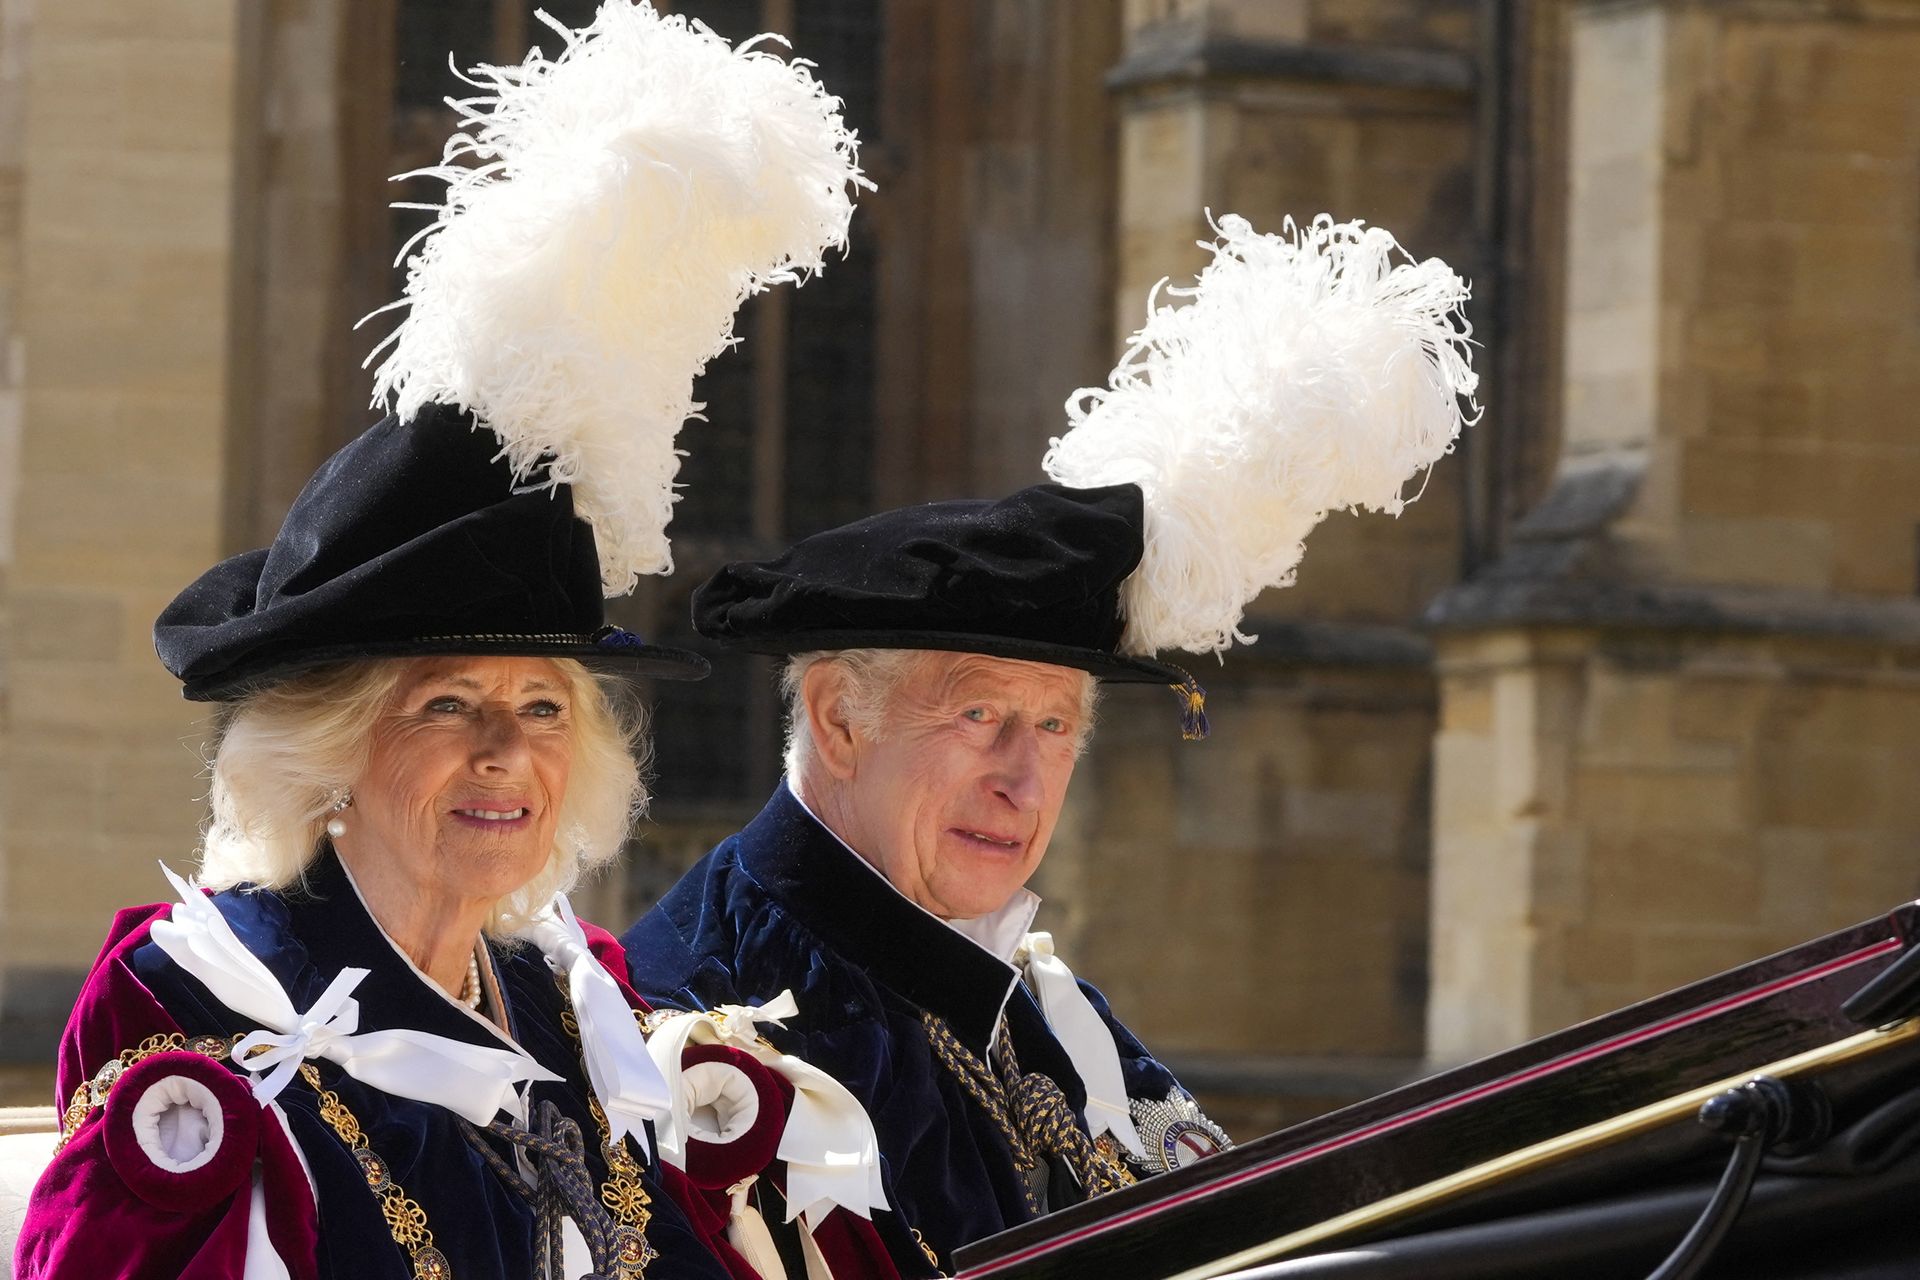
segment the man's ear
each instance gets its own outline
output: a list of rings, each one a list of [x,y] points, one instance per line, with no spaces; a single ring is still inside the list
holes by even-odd
[[[852,777],[856,765],[858,740],[856,732],[844,711],[846,674],[840,664],[829,660],[814,663],[804,673],[801,692],[816,758],[832,778],[844,782]]]

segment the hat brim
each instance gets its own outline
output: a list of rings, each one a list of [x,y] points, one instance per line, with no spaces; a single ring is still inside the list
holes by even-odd
[[[784,635],[761,635],[739,640],[717,639],[724,648],[777,656],[847,649],[919,649],[982,654],[988,656],[1036,662],[1083,670],[1106,682],[1183,685],[1192,678],[1183,668],[1154,660],[1118,655],[1101,650],[994,635],[927,631],[812,630]]]
[[[696,681],[707,677],[712,667],[702,655],[677,648],[647,644],[605,645],[581,635],[529,636],[453,636],[320,647],[242,665],[184,683],[183,694],[187,700],[204,702],[237,701],[256,691],[320,667],[339,663],[434,656],[533,657],[576,660],[593,672],[634,680]]]

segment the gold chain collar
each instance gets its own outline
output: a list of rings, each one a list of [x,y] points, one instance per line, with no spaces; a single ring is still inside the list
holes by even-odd
[[[378,1202],[394,1242],[410,1260],[415,1280],[452,1280],[452,1267],[435,1245],[424,1207],[406,1194],[381,1157],[370,1148],[360,1123],[336,1092],[325,1088],[316,1067],[302,1062],[298,1073],[319,1098],[319,1115],[349,1149]],[[605,1112],[588,1084],[588,1107],[599,1131],[609,1175],[601,1187],[601,1199],[616,1220],[616,1275],[621,1280],[638,1280],[657,1253],[645,1235],[651,1216],[651,1199],[641,1180],[641,1167],[624,1141],[615,1143]],[[233,1046],[243,1037],[189,1036],[177,1032],[148,1037],[135,1048],[121,1052],[76,1088],[63,1114],[56,1152],[69,1142],[89,1115],[104,1105],[116,1080],[135,1064],[160,1052],[187,1051],[225,1064],[231,1060]],[[578,1025],[566,992],[562,986],[562,1022],[580,1052]]]

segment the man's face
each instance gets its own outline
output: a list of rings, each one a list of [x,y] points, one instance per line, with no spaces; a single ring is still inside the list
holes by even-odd
[[[1087,730],[1090,675],[1072,668],[970,654],[928,652],[899,684],[886,708],[881,741],[855,736],[853,774],[843,787],[849,843],[877,867],[897,889],[937,917],[966,919],[991,913],[1004,905],[1038,868],[1058,819],[1076,759]]]

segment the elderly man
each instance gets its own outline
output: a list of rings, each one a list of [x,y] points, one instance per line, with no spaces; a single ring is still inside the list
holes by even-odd
[[[705,857],[624,939],[637,989],[668,1005],[764,1004],[791,989],[799,1012],[764,1032],[781,1048],[838,1077],[869,1109],[879,1138],[892,1214],[878,1219],[903,1274],[949,1269],[954,1249],[1045,1212],[1214,1151],[1227,1142],[1170,1074],[1053,953],[1048,935],[1029,932],[1040,900],[1024,887],[1046,854],[1076,762],[1092,729],[1099,679],[1192,685],[1176,667],[1120,654],[1119,588],[1141,559],[1141,491],[1129,485],[1081,490],[1046,484],[998,501],[943,502],[889,512],[804,540],[773,561],[731,565],[698,591],[696,627],[726,645],[790,657],[782,680],[789,707],[787,776],[760,816]]]

